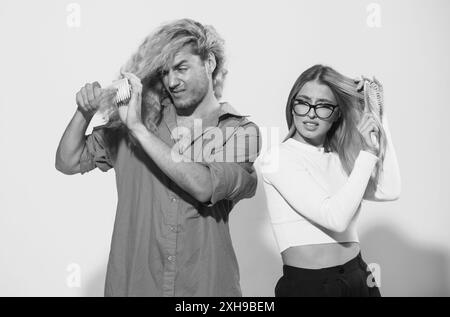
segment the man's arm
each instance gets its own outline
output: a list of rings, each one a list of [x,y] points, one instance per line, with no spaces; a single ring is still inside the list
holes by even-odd
[[[81,155],[85,146],[85,133],[92,118],[99,107],[99,98],[102,94],[101,88],[98,82],[93,82],[95,83],[85,85],[76,95],[77,110],[66,129],[59,143],[55,159],[55,168],[65,174],[70,175],[78,173],[81,171],[80,162]]]
[[[204,203],[209,202],[212,195],[212,181],[208,167],[192,161],[186,163],[186,157],[172,151],[172,149],[155,135],[149,131],[142,125],[138,125],[130,131],[137,139],[145,151],[165,174],[175,182],[179,186],[197,200]]]
[[[205,204],[212,205],[223,199],[228,199],[236,202],[241,199],[253,196],[256,189],[256,173],[252,165],[258,154],[260,146],[259,135],[259,130],[255,124],[249,122],[235,131],[235,139],[216,149],[214,155],[217,160],[209,162],[195,162],[179,154],[143,126],[136,125],[131,131],[148,155],[152,158],[162,171],[183,189],[200,202]],[[226,152],[231,152],[232,156],[231,161],[223,161],[223,157],[227,158]]]
[[[89,124],[90,120],[86,119],[81,112],[77,109],[65,131],[61,139],[56,153],[55,162],[55,166],[57,170],[67,175],[75,174],[80,172],[80,160],[81,154],[85,145],[85,133]]]

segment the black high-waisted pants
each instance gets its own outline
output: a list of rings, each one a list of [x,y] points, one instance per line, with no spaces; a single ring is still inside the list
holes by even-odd
[[[283,275],[279,280],[275,288],[275,297],[299,297],[303,296],[308,297],[380,297],[381,295],[378,287],[374,285],[374,280],[362,257],[360,252],[355,258],[342,265],[320,269],[306,269],[294,267],[286,265],[283,266]]]

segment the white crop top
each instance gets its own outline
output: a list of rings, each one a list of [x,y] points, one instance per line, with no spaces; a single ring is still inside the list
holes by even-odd
[[[343,242],[359,242],[356,230],[356,221],[360,211],[362,199],[377,201],[385,201],[394,200],[399,197],[401,184],[398,164],[386,118],[383,118],[383,126],[386,132],[387,142],[386,152],[382,172],[375,190],[365,190],[378,158],[369,152],[361,151],[355,162],[353,170],[349,176],[345,173],[337,153],[332,152],[326,153],[323,147],[318,147],[290,139],[268,152],[262,157],[263,163],[261,171],[272,225],[280,252],[292,246],[308,245]],[[270,169],[263,166],[271,166]]]

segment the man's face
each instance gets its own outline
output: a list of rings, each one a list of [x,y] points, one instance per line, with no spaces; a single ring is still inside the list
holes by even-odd
[[[174,106],[178,109],[185,109],[195,107],[200,104],[210,89],[210,79],[205,64],[198,55],[192,54],[190,46],[186,46],[175,55],[175,56],[167,71],[163,75],[162,80],[165,87],[171,96]]]

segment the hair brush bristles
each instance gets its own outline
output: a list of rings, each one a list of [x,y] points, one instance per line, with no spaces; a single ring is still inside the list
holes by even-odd
[[[118,80],[114,81],[110,87],[108,88],[115,88],[117,91],[116,95],[115,102],[118,107],[121,106],[126,105],[129,101],[131,97],[131,86],[127,78],[125,78]]]
[[[102,89],[102,93],[100,97],[100,105],[98,111],[102,118],[107,121],[113,118],[118,118],[118,109],[119,107],[127,105],[131,97],[131,86],[127,78],[124,78],[119,80],[114,81],[111,85],[104,89]]]
[[[364,83],[364,98],[366,107],[365,111],[373,114],[376,120],[378,120],[380,125],[382,124],[383,102],[384,104],[383,95],[383,89],[381,84],[374,77],[374,80],[366,80]],[[374,143],[378,143],[375,135],[372,135],[372,139]]]
[[[365,102],[370,108],[366,110],[373,112],[380,120],[382,119],[384,99],[383,96],[383,87],[375,78],[374,81],[366,81],[364,84]]]

